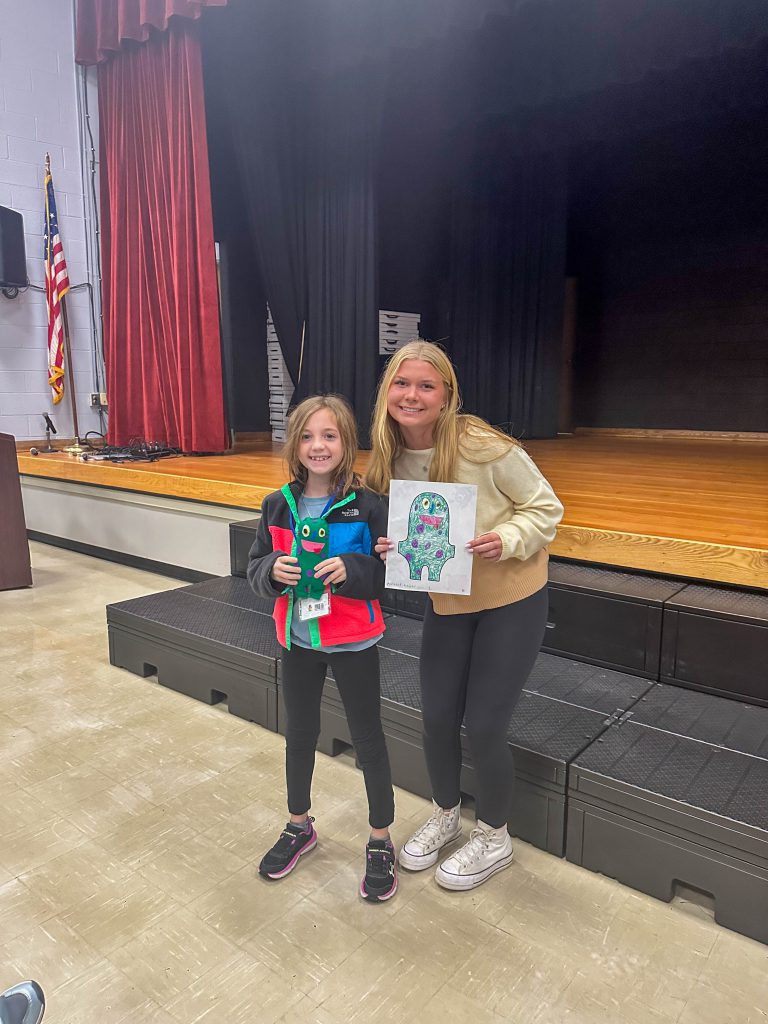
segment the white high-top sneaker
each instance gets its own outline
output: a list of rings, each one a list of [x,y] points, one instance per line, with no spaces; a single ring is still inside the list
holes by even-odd
[[[429,819],[419,828],[401,848],[399,854],[399,862],[404,868],[414,871],[423,870],[432,866],[437,862],[440,849],[460,837],[462,829],[460,810],[460,804],[453,808],[446,810],[442,809],[433,800],[433,812]]]
[[[497,872],[510,865],[513,859],[513,851],[512,842],[506,827],[494,829],[478,819],[477,827],[472,830],[469,841],[444,861],[438,868],[435,876],[436,880],[442,887],[454,890],[468,890],[480,885]]]

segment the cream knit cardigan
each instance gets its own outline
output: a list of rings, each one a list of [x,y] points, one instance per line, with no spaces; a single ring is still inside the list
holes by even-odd
[[[478,490],[475,535],[496,532],[502,540],[502,558],[496,562],[474,556],[471,593],[467,595],[430,594],[435,613],[442,615],[458,614],[494,608],[521,600],[537,592],[547,583],[548,545],[555,536],[557,525],[562,517],[563,507],[551,487],[522,447],[514,447],[498,458],[485,463],[474,463],[459,454],[455,482],[476,485]],[[404,449],[395,462],[393,478],[407,480],[428,480],[433,449],[418,451]]]

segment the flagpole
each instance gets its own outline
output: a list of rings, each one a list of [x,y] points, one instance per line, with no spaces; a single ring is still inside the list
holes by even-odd
[[[50,155],[46,152],[45,157],[46,221],[46,296],[48,301],[49,333],[52,313],[50,294],[52,290],[59,305],[61,316],[61,331],[64,343],[63,364],[63,383],[68,377],[73,421],[74,443],[62,450],[76,456],[88,450],[81,443],[79,432],[74,370],[71,351],[68,317],[65,299],[69,286],[69,282],[62,250],[59,250],[62,258],[61,262],[64,267],[65,286],[60,296],[55,275],[53,247],[53,238],[51,234],[51,213],[49,209],[48,187],[51,182],[51,166]],[[57,393],[59,397],[54,397],[54,403],[61,399],[61,393]],[[51,202],[53,202],[52,185],[51,183]]]
[[[69,389],[73,419],[74,443],[63,449],[66,453],[77,455],[84,453],[88,450],[81,442],[79,434],[75,382],[70,343],[70,334],[66,304],[66,296],[62,296],[60,301],[61,305],[62,320],[65,350],[65,373],[69,378]]]

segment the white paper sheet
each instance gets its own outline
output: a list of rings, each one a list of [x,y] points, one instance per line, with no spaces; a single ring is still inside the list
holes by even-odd
[[[386,563],[386,587],[394,589],[468,595],[471,591],[472,557],[464,547],[474,536],[477,495],[477,486],[433,482],[392,480],[390,490],[388,537],[395,542],[395,549],[388,553]]]

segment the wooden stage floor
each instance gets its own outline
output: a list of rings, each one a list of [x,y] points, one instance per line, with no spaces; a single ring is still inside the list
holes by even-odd
[[[550,553],[577,560],[738,585],[768,589],[768,440],[739,440],[702,437],[638,436],[597,432],[529,442],[525,445],[564,503],[565,515]],[[247,509],[258,510],[264,496],[281,485],[286,478],[279,447],[266,440],[242,442],[231,455],[167,459],[152,463],[83,462],[64,454],[32,456],[19,444],[18,458],[21,475],[53,478]],[[360,452],[359,468],[364,469],[368,453]]]

